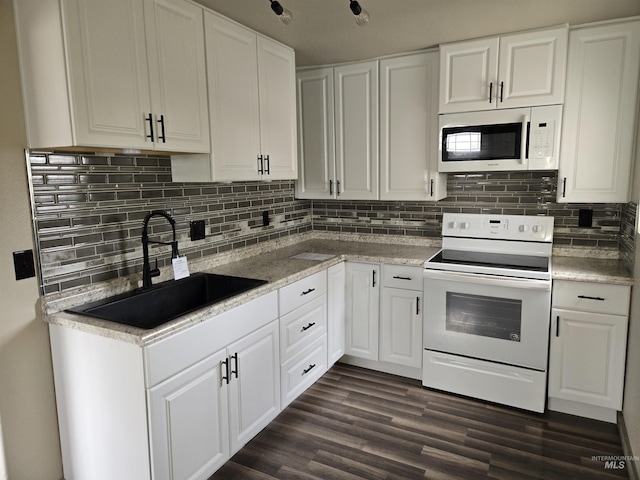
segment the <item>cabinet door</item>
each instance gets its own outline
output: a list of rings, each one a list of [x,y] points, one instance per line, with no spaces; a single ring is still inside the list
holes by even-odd
[[[568,33],[568,27],[559,28],[509,35],[501,37],[499,49],[497,96],[499,108],[512,108],[525,106],[559,104],[563,103],[566,72]]]
[[[327,296],[328,308],[328,366],[330,367],[344,355],[345,351],[345,291],[346,287],[345,282],[346,277],[345,262],[329,267],[327,276],[328,282]]]
[[[333,68],[322,68],[322,69],[302,71],[297,73],[297,105],[298,111],[297,120],[299,175],[296,184],[296,197],[307,199],[321,199],[334,198],[333,182],[335,178],[334,108],[334,95]]]
[[[335,94],[336,183],[335,188],[339,199],[348,200],[358,199],[363,200],[378,200],[378,61],[372,61],[336,67],[334,71]]]
[[[229,346],[227,350],[229,357],[231,376],[229,387],[230,428],[231,436],[231,452],[235,453],[272,420],[280,411],[280,377],[279,354],[279,334],[278,321],[276,320]]]
[[[154,148],[147,140],[148,125],[144,117],[151,112],[151,106],[143,11],[143,5],[141,1],[115,0],[107,2],[96,0],[71,0],[62,3],[66,40],[70,96],[73,124],[74,144],[92,146],[109,147]]]
[[[205,11],[205,18],[207,69],[209,88],[209,101],[212,141],[213,181],[258,180],[258,157],[260,150],[260,120],[258,90],[257,51],[257,37],[255,33],[217,15]]]
[[[295,55],[293,50],[259,35],[257,42],[260,113],[260,129],[261,147],[260,152],[264,159],[264,179],[276,180],[297,178],[296,100],[295,67]]]
[[[153,388],[148,391],[148,400],[152,469],[153,480],[172,479],[197,479],[206,478],[221,466],[229,457],[229,443],[227,385],[222,377],[227,373],[222,362],[226,360],[226,351],[221,351],[205,359]]]
[[[439,113],[447,113],[485,110],[496,108],[496,86],[499,39],[496,37],[440,46],[440,92]]]
[[[145,0],[145,25],[147,40],[148,59],[155,141],[155,148],[177,151],[206,153],[210,151],[209,121],[207,107],[207,95],[204,41],[203,10],[199,6],[183,0]]]
[[[346,267],[346,342],[345,353],[357,357],[378,361],[379,322],[380,266],[376,264],[368,264],[347,262]]]
[[[380,200],[437,200],[436,191],[436,179],[431,176],[437,169],[438,137],[438,56],[436,52],[392,58],[380,61]]]
[[[385,287],[382,291],[380,321],[380,360],[401,365],[420,368],[422,364],[422,311],[423,305],[421,292]]]
[[[558,202],[600,202],[619,203],[628,202],[631,177],[632,155],[634,148],[636,105],[640,59],[640,22],[636,21],[579,29],[571,32],[569,42],[569,54],[559,173]]]
[[[557,309],[552,309],[552,330],[550,338],[549,393],[550,397],[568,400],[620,410],[622,406],[622,401],[627,335],[627,317],[622,316]]]

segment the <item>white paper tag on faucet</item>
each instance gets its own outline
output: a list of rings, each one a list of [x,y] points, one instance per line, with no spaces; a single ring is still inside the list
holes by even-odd
[[[190,275],[186,256],[174,258],[172,260],[174,279],[177,280],[188,277]]]

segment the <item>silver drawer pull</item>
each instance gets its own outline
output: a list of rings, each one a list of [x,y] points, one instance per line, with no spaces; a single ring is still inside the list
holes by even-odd
[[[412,280],[411,277],[397,276],[393,276],[394,279],[407,280]]]
[[[600,301],[605,301],[605,298],[599,297],[595,297],[582,295],[578,295],[578,298],[583,299],[595,300]]]
[[[301,293],[301,296],[307,295],[308,294],[316,290],[314,289],[316,288],[311,288]]]
[[[312,327],[317,323],[314,322],[312,322],[307,325],[308,326],[302,327],[301,332],[304,332]]]
[[[303,376],[308,373],[314,368],[316,367],[316,364],[312,364],[306,369],[304,369],[302,374]]]

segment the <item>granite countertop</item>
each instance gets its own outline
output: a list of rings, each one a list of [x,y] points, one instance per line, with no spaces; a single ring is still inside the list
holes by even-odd
[[[271,242],[261,245],[190,262],[191,273],[198,271],[267,280],[266,284],[227,300],[186,315],[155,328],[147,330],[65,312],[64,309],[133,289],[130,280],[115,281],[106,288],[86,287],[75,292],[53,295],[42,303],[47,322],[144,346],[154,343],[189,327],[260,296],[273,292],[284,286],[346,260],[353,261],[420,266],[440,249],[439,239],[415,239],[411,241],[395,238],[376,238],[372,242],[356,236],[324,234]],[[621,260],[611,259],[558,256],[553,255],[552,262],[554,279],[633,285],[633,279]],[[329,259],[318,260],[291,258],[302,253],[317,253],[331,255]]]
[[[200,261],[192,272],[199,271],[267,280],[268,283],[227,300],[186,315],[155,328],[147,330],[106,321],[78,314],[65,312],[64,309],[118,293],[124,288],[133,289],[129,284],[116,290],[101,289],[98,294],[90,288],[68,296],[53,296],[49,304],[44,306],[45,320],[49,323],[67,327],[143,346],[149,345],[205,320],[260,296],[269,293],[345,260],[420,266],[440,249],[439,242],[420,240],[418,245],[409,243],[405,244],[325,239],[316,238],[302,241],[278,248],[272,244],[258,249],[251,249],[246,257],[236,256],[235,261],[216,265],[216,261]],[[333,255],[325,260],[310,260],[291,257],[302,253],[317,253]]]
[[[615,284],[618,285],[633,285],[633,276],[622,260],[618,259],[594,258],[588,257],[553,256],[552,260],[553,280],[569,280],[587,282]]]

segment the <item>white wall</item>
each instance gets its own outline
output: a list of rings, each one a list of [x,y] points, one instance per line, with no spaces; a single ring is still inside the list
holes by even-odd
[[[0,478],[6,477],[11,480],[58,480],[62,477],[60,452],[47,325],[42,321],[39,311],[39,292],[36,278],[15,281],[12,252],[33,249],[28,188],[24,151],[26,145],[12,4],[10,0],[0,0],[0,133],[0,286],[0,415],[2,420],[0,435],[0,448],[4,450],[6,465],[0,466]]]
[[[640,455],[640,236],[637,230],[639,225],[636,225],[636,246],[634,270],[634,283],[632,290],[631,308],[629,325],[628,344],[623,411],[623,415],[633,454]],[[640,125],[638,125],[636,148],[636,158],[634,176],[634,187],[632,195],[632,202],[640,204]],[[636,462],[636,469],[640,471],[640,462]]]

